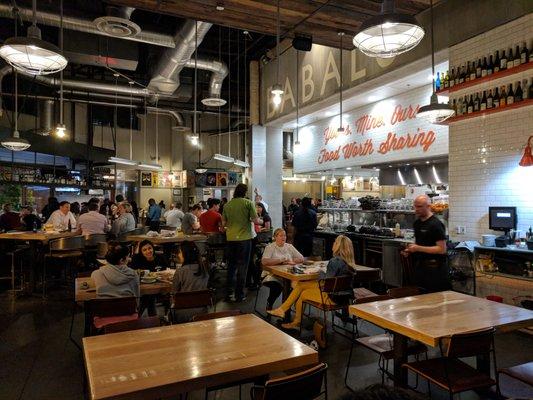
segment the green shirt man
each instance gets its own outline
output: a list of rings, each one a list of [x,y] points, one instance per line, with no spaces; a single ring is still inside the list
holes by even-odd
[[[226,229],[226,241],[241,241],[253,239],[253,233],[252,222],[258,218],[255,207],[255,204],[251,201],[242,197],[235,197],[225,205],[223,211],[223,219]]]

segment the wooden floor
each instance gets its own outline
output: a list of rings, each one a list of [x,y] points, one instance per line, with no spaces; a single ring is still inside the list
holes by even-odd
[[[49,300],[44,302],[39,298],[23,298],[11,303],[2,286],[0,293],[0,400],[45,400],[82,399],[83,362],[81,353],[68,339],[71,314],[71,303],[66,292],[51,291]],[[321,359],[330,365],[328,376],[330,399],[337,399],[346,391],[343,383],[346,359],[349,351],[349,341],[337,335],[333,335],[328,349],[320,353]],[[533,337],[518,333],[510,333],[497,336],[496,344],[499,366],[504,367],[529,361],[533,352]],[[363,388],[381,381],[377,371],[377,356],[362,347],[355,347],[350,374],[350,384],[355,387]],[[236,304],[218,303],[217,310],[232,308],[238,308],[246,312],[252,311],[256,292],[251,292],[244,303]],[[217,393],[216,398],[232,400],[238,398],[237,389],[232,388]],[[83,314],[79,313],[75,317],[74,337],[80,338],[82,333]],[[364,322],[360,330],[367,334],[375,334],[381,331]],[[432,389],[433,399],[447,399],[447,395],[437,389]],[[482,398],[473,393],[466,393],[461,396],[461,400],[478,399]],[[192,400],[203,399],[203,392],[195,392],[188,397]],[[249,386],[244,386],[243,391],[243,399],[249,398]],[[265,289],[260,294],[259,304],[264,304]],[[525,391],[515,392],[517,396],[525,396]],[[422,391],[426,389],[425,383],[419,386]],[[516,386],[513,390],[524,390]],[[211,394],[210,398],[214,399],[215,395]]]

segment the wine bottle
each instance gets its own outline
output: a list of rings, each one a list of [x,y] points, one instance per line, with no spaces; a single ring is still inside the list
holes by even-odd
[[[533,76],[530,81],[530,83],[528,93],[528,99],[533,99]]]
[[[506,54],[505,55],[505,50],[502,51],[502,56],[500,60],[500,70],[504,70],[507,69],[507,59],[508,61]]]
[[[440,76],[439,72],[437,72],[437,77],[435,83],[435,90],[438,91],[439,91],[441,87],[441,83]]]
[[[514,94],[512,82],[509,86],[509,90],[507,91],[506,104],[509,105],[513,104],[514,102]]]
[[[500,98],[499,94],[498,87],[495,88],[495,93],[493,99],[493,107],[495,108],[499,108],[500,106]]]
[[[487,63],[487,58],[485,57],[484,56],[483,61],[481,68],[481,77],[483,77],[487,76],[487,68],[488,70]]]
[[[456,115],[457,115],[457,106],[456,99],[453,99],[453,103],[452,107]]]
[[[509,53],[507,59],[507,69],[513,68],[514,66],[514,61],[513,50],[511,46],[509,49]]]
[[[494,68],[493,57],[494,56],[490,55],[489,60],[489,62],[487,66],[487,75],[492,75],[493,71],[494,73]]]
[[[529,98],[528,93],[529,88],[527,79],[525,79],[522,81],[523,91],[523,99],[527,99]]]
[[[470,64],[469,77],[471,81],[476,79],[476,75],[475,60]]]
[[[517,85],[514,95],[514,103],[519,102],[523,100],[523,92],[521,84],[520,80],[519,82],[518,80]]]
[[[465,94],[462,104],[462,115],[467,114],[468,102],[467,97]]]
[[[464,81],[466,82],[470,81],[470,75],[471,67],[470,62],[467,62],[467,65],[465,73]]]
[[[532,42],[532,46],[530,50],[529,51],[529,62],[532,62],[533,60],[533,44]]]
[[[457,102],[456,113],[459,116],[463,114],[462,111],[462,106],[463,108],[462,102],[462,98],[459,98]]]
[[[473,113],[474,108],[473,97],[474,96],[470,95],[470,99],[467,106],[467,114],[469,114]]]
[[[516,67],[520,65],[521,63],[521,56],[520,52],[519,45],[516,45],[515,53],[515,57],[513,61],[513,66]]]
[[[476,78],[480,78],[482,75],[482,66],[481,59],[478,59],[476,66]]]
[[[487,108],[488,109],[494,108],[493,107],[493,100],[492,89],[490,89],[489,92],[489,94],[487,98],[487,104],[486,102]]]
[[[480,110],[483,111],[487,109],[487,102],[486,91],[483,91],[483,94],[480,105]]]
[[[455,84],[456,79],[455,72],[454,68],[451,69],[451,74],[449,80],[449,86],[450,88],[454,86]]]
[[[458,84],[461,84],[465,82],[466,74],[465,68],[464,64],[461,68],[461,71],[459,75],[459,79]]]
[[[474,102],[473,111],[476,112],[480,110],[480,99],[478,93],[475,94]]]
[[[527,63],[529,60],[529,56],[527,47],[525,42],[524,41],[520,55],[520,63],[523,64]]]
[[[443,84],[445,89],[449,88],[449,83],[450,79],[449,75],[449,71],[447,69]]]
[[[505,86],[503,86],[501,87],[500,100],[500,107],[502,107],[506,106],[506,98],[507,98]]]
[[[500,68],[501,61],[499,55],[499,51],[497,50],[496,52],[494,64],[494,73],[499,72]]]

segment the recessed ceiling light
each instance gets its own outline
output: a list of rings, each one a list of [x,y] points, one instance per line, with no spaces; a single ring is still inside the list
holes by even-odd
[[[409,163],[404,164],[407,166],[408,166],[411,164]]]
[[[219,11],[223,11],[225,8],[223,3],[222,2],[218,2],[216,6],[216,10]]]
[[[346,170],[351,170],[352,168],[351,167],[347,167]]]
[[[424,163],[429,164],[430,164],[430,161],[427,161]]]
[[[388,165],[389,168],[392,168],[392,165]]]

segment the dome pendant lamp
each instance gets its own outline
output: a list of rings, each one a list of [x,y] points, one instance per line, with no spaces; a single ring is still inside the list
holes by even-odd
[[[276,57],[277,71],[276,75],[277,79],[277,83],[274,84],[271,89],[271,94],[273,95],[272,100],[276,107],[280,105],[282,100],[282,95],[284,94],[284,90],[279,80],[280,62],[279,58],[280,56],[279,52],[280,42],[280,4],[279,0],[277,0],[277,22],[276,45]]]
[[[373,17],[363,22],[359,32],[353,37],[353,44],[362,52],[370,57],[390,58],[410,50],[417,46],[424,36],[424,30],[412,15],[404,14],[394,13],[394,0],[383,0],[381,14]]]
[[[31,75],[46,75],[56,73],[64,69],[68,63],[66,58],[62,55],[58,47],[41,39],[41,32],[36,23],[36,0],[33,0],[33,24],[28,28],[27,37],[15,37],[7,39],[0,48],[0,56],[16,69],[23,73]]]
[[[12,151],[22,151],[27,149],[30,147],[30,143],[26,139],[20,138],[18,130],[18,75],[16,70],[14,75],[15,85],[14,110],[14,117],[13,115],[14,123],[14,127],[13,136],[2,140],[1,143],[2,146]]]
[[[417,118],[424,119],[431,123],[436,124],[441,123],[456,114],[452,107],[448,104],[438,102],[438,98],[435,92],[435,78],[434,45],[433,22],[433,0],[430,1],[431,24],[431,46],[432,54],[431,52],[432,60],[432,90],[433,90],[430,101],[431,104],[420,107],[416,115]]]

